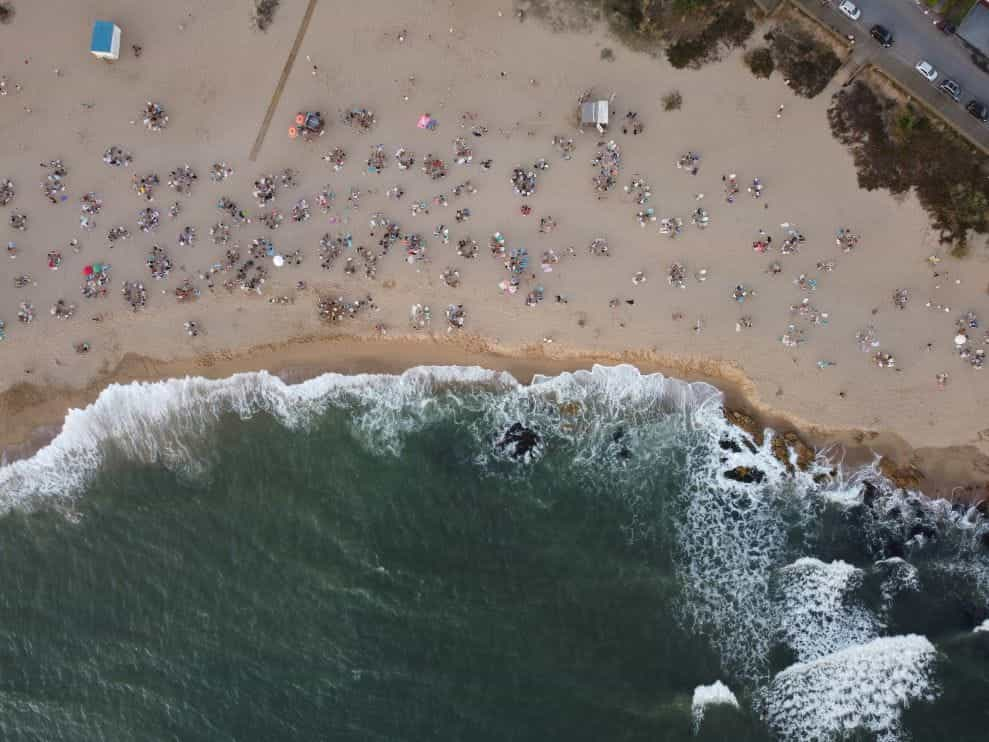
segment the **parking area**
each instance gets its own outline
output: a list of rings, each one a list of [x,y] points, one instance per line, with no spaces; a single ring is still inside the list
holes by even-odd
[[[936,16],[913,2],[889,2],[885,0],[852,0],[862,13],[857,20],[853,20],[838,10],[839,0],[793,0],[801,9],[844,36],[855,36],[855,51],[849,68],[854,69],[868,63],[880,68],[903,89],[932,109],[989,153],[989,126],[980,122],[965,110],[965,105],[973,98],[989,104],[989,76],[973,64],[967,51],[959,39],[943,33],[935,26]],[[892,32],[894,39],[891,48],[885,48],[870,36],[869,29],[878,23]],[[962,89],[957,103],[937,87],[946,79],[955,80]],[[915,67],[922,61],[927,61],[937,74],[935,81],[927,80]]]

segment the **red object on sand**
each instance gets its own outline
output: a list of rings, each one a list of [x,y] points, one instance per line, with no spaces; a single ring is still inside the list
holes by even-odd
[[[84,275],[88,276],[92,275],[94,271],[92,266],[88,265],[84,267],[83,271]]]

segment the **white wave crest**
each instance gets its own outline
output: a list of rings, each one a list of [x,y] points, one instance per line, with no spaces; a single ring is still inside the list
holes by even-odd
[[[712,705],[728,705],[739,709],[739,703],[734,693],[724,684],[719,679],[712,684],[697,686],[694,690],[691,709],[692,713],[692,724],[695,735],[699,729],[704,717],[706,707]]]
[[[780,631],[785,641],[795,651],[798,661],[809,661],[850,646],[864,643],[880,634],[881,624],[867,609],[855,601],[854,593],[862,586],[864,575],[862,571],[842,561],[826,563],[814,558],[804,557],[781,569],[779,575],[782,598],[780,609]]]
[[[904,592],[917,592],[921,589],[919,572],[916,567],[898,556],[875,561],[876,569],[884,576],[881,585],[882,605],[883,611],[889,613],[897,597]]]
[[[768,679],[768,658],[774,641],[778,612],[772,589],[772,578],[777,569],[788,562],[788,530],[811,523],[812,511],[808,493],[817,487],[813,478],[821,470],[815,465],[809,471],[792,473],[772,455],[772,431],[767,431],[761,448],[755,448],[753,439],[727,423],[719,411],[703,408],[697,413],[699,442],[688,450],[688,484],[682,493],[682,514],[676,528],[679,554],[678,565],[683,588],[682,617],[688,629],[706,635],[718,651],[725,671],[750,681]],[[723,472],[741,466],[760,470],[766,477],[759,485],[742,484],[723,478]],[[750,443],[720,451],[721,440]]]
[[[630,365],[612,367],[595,366],[591,369],[552,377],[536,376],[531,385],[522,385],[509,374],[475,367],[443,366],[416,367],[398,375],[370,374],[348,375],[329,373],[298,384],[288,384],[268,372],[243,373],[219,380],[191,377],[154,382],[109,385],[87,408],[69,410],[59,436],[32,457],[0,467],[0,512],[49,498],[69,497],[84,487],[102,463],[108,444],[132,461],[159,463],[176,469],[197,464],[201,455],[199,444],[225,414],[246,419],[265,412],[290,429],[304,428],[331,406],[348,408],[352,430],[376,450],[399,453],[403,435],[441,419],[456,420],[460,412],[482,413],[487,436],[500,425],[513,423],[537,414],[544,425],[565,432],[567,426],[591,425],[598,416],[626,419],[690,411],[695,407],[720,403],[720,391],[706,384],[693,384],[655,374],[644,375]]]
[[[980,624],[973,629],[973,633],[989,633],[989,617]]]
[[[869,643],[848,648],[812,661],[792,665],[776,676],[766,694],[767,719],[771,727],[782,740],[799,742],[835,739],[857,729],[867,731],[883,742],[892,742],[902,737],[901,716],[903,710],[916,701],[935,699],[936,693],[933,680],[936,649],[924,636],[908,635],[875,639]]]

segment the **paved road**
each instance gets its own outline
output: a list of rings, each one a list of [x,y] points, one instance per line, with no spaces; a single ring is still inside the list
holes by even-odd
[[[861,0],[862,16],[856,23],[837,11],[837,0],[831,0],[831,4],[821,0],[794,0],[802,9],[842,35],[854,34],[857,41],[852,57],[845,66],[849,70],[856,70],[866,63],[872,63],[888,73],[915,98],[920,99],[981,147],[984,152],[989,153],[989,125],[982,124],[965,111],[964,104],[975,96],[989,105],[989,76],[973,65],[958,39],[943,34],[934,27],[932,16],[927,15],[910,0]],[[938,84],[947,76],[957,80],[963,89],[961,104],[956,104],[913,69],[922,58],[930,62],[939,70]],[[884,49],[869,36],[869,28],[876,23],[887,26],[894,34],[895,42],[891,49]]]
[[[932,12],[925,13],[926,8],[914,0],[852,0],[862,11],[862,17],[854,24],[861,28],[855,33],[857,44],[875,44],[867,32],[876,23],[883,25],[893,33],[895,41],[893,47],[875,56],[876,61],[881,64],[884,55],[892,55],[901,62],[912,67],[920,60],[929,61],[939,73],[938,84],[947,77],[956,80],[962,88],[962,104],[975,97],[989,105],[989,75],[974,65],[960,39],[944,34],[934,26],[937,16]],[[833,12],[838,15],[837,6],[839,0],[832,0]],[[923,82],[923,78],[917,73],[918,79]]]

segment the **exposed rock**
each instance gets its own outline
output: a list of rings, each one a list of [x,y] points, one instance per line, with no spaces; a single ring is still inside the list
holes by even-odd
[[[515,459],[525,458],[531,452],[539,446],[542,438],[533,430],[525,427],[520,423],[514,423],[504,434],[496,444],[499,450],[508,449],[508,453]]]
[[[756,468],[739,466],[723,473],[723,476],[727,479],[743,483],[762,483],[765,479],[765,473]]]
[[[814,450],[810,447],[794,432],[789,432],[782,435],[788,446],[796,452],[797,458],[797,467],[802,470],[806,470],[814,460],[815,456]]]
[[[863,483],[862,496],[863,504],[867,506],[871,506],[879,494],[879,490],[873,482],[867,480]]]
[[[736,453],[741,453],[742,449],[738,443],[729,438],[721,438],[719,441],[719,445],[722,450],[727,450]]]
[[[728,422],[746,432],[752,437],[757,446],[762,446],[764,440],[762,427],[751,416],[736,410],[725,409],[725,417]]]
[[[796,455],[796,468],[805,471],[815,458],[814,451],[802,441],[796,433],[791,431],[783,434],[773,435],[771,446],[772,452],[775,458],[785,465],[788,471],[793,473],[795,468],[790,459],[791,449]]]
[[[888,479],[898,488],[902,489],[915,490],[919,489],[921,480],[924,479],[924,474],[914,466],[898,467],[892,460],[887,457],[882,457],[879,462],[878,467],[881,473]]]

